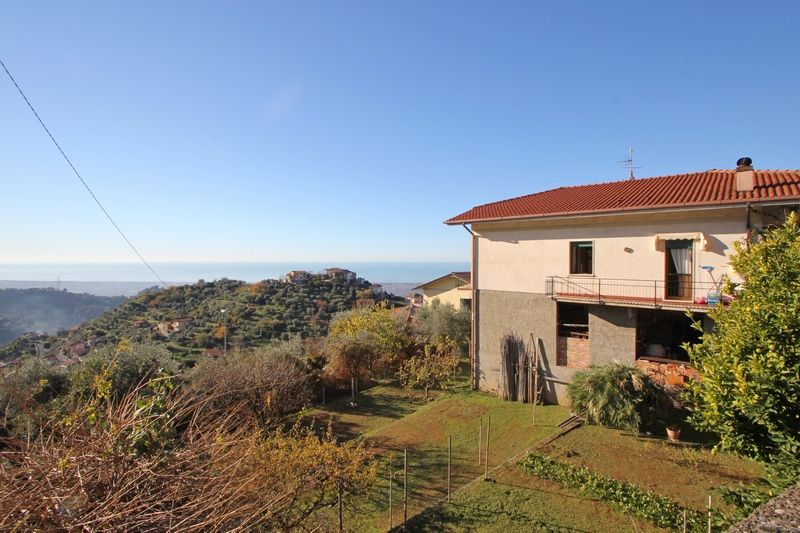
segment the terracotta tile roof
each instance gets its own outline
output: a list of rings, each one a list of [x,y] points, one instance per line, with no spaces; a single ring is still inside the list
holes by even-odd
[[[459,279],[464,282],[468,284],[471,283],[471,272],[453,272],[450,274],[454,277]]]
[[[445,221],[445,225],[485,221],[614,212],[682,207],[697,207],[709,205],[724,205],[766,202],[772,200],[800,200],[800,170],[775,171],[767,170],[755,170],[755,185],[753,191],[736,192],[736,170],[711,170],[704,172],[559,188],[479,206]]]
[[[455,278],[460,281],[468,285],[471,283],[471,272],[451,272],[451,273],[440,277],[428,282],[422,284],[418,286],[413,288],[412,290],[419,290],[423,289],[428,286],[448,278]]]

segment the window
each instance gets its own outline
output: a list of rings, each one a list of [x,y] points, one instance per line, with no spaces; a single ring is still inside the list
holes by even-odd
[[[557,336],[556,365],[574,368],[586,368],[590,365],[589,340],[589,308],[585,305],[564,303],[558,302],[557,307]]]
[[[465,309],[471,311],[471,298],[461,298],[460,301],[460,307],[461,309]]]
[[[693,295],[692,257],[693,245],[693,241],[688,239],[666,240],[666,272],[667,298],[672,299],[687,300],[691,300]]]
[[[558,335],[563,337],[588,338],[589,332],[589,319],[588,306],[584,305],[558,302],[557,310]]]
[[[593,255],[593,243],[590,241],[582,241],[578,242],[570,242],[570,274],[593,274],[593,263],[592,259]]]

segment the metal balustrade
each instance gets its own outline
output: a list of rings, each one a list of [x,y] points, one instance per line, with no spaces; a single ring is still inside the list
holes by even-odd
[[[706,310],[721,301],[724,305],[728,300],[728,296],[720,299],[715,284],[711,281],[689,281],[678,276],[671,277],[667,280],[642,280],[589,277],[569,277],[551,276],[546,278],[546,293],[550,298],[560,301],[661,308],[691,308],[695,310]]]

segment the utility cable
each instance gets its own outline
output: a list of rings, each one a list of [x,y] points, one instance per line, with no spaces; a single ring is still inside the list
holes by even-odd
[[[167,285],[144,258],[119,227],[107,211],[82,177],[63,150],[49,130],[19,86],[3,62],[0,59],[0,63],[24,100],[59,151],[70,167],[108,219],[114,227],[142,262],[160,282],[167,289]]]

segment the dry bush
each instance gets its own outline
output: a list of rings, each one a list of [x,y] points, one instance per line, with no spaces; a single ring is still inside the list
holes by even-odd
[[[289,530],[300,528],[318,508],[335,503],[339,487],[350,493],[364,489],[374,477],[374,467],[367,466],[368,454],[362,447],[350,444],[338,445],[330,436],[322,438],[301,429],[267,435],[253,424],[245,424],[239,416],[220,416],[220,412],[206,409],[207,400],[174,388],[170,377],[157,378],[115,400],[109,382],[101,375],[95,383],[95,395],[38,421],[39,434],[30,440],[7,438],[0,440],[0,531],[84,531],[191,532]]]
[[[254,419],[263,428],[275,428],[288,413],[297,411],[309,405],[313,400],[315,378],[309,372],[302,358],[302,350],[298,339],[269,347],[263,347],[234,353],[214,361],[208,361],[198,366],[190,376],[190,387],[197,401],[203,401],[205,408],[225,416],[236,416],[245,421]]]

